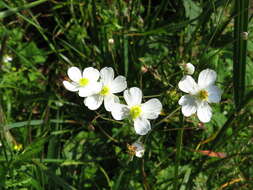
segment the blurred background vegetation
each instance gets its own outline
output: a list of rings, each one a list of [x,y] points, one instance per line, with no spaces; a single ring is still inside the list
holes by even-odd
[[[195,190],[216,189],[253,189],[253,142],[252,138],[253,128],[252,117],[253,63],[252,12],[247,0],[84,0],[1,0],[0,5],[0,178],[0,189],[26,190],[55,189],[110,189],[114,190],[163,189]],[[152,122],[153,128],[149,134],[141,139],[145,144],[146,151],[143,158],[132,158],[127,152],[127,145],[141,138],[134,133],[132,125],[115,122],[107,112],[102,108],[95,112],[87,109],[83,104],[83,99],[63,88],[62,81],[67,77],[66,72],[70,66],[85,67],[92,66],[98,69],[107,66],[113,67],[116,73],[127,77],[128,87],[137,86],[142,89],[146,97],[158,97],[163,103],[163,112],[157,120]],[[181,93],[176,85],[183,75],[181,64],[190,62],[196,66],[195,79],[201,70],[208,68],[214,69],[218,74],[218,85],[223,91],[221,104],[212,105],[213,111],[212,122],[205,124],[200,123],[196,117],[182,118],[178,103]]]

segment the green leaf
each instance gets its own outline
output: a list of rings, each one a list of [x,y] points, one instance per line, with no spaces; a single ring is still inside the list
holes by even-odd
[[[184,3],[186,17],[190,19],[194,19],[199,16],[202,11],[201,7],[197,5],[197,3],[191,0],[183,0],[183,5]]]

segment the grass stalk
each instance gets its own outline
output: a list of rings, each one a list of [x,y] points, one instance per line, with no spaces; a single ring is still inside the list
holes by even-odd
[[[179,189],[179,185],[180,185],[178,177],[179,173],[179,169],[181,156],[183,141],[183,134],[184,130],[182,126],[182,128],[178,131],[176,143],[176,159],[174,173],[175,178],[174,179],[174,188],[175,190]],[[183,126],[184,126],[183,116],[181,114],[181,118],[180,118],[182,125]]]
[[[244,97],[245,91],[245,80],[246,66],[247,46],[247,42],[248,20],[248,16],[249,0],[235,0],[235,11],[234,32],[234,47],[233,68],[233,74],[234,94],[234,98],[236,109],[238,109]]]

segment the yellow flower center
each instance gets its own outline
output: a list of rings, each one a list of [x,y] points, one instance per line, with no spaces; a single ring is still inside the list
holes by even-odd
[[[208,92],[205,90],[200,90],[198,94],[198,98],[202,100],[207,100],[208,98]]]
[[[111,89],[107,86],[104,86],[100,92],[100,96],[101,95],[105,96],[109,94],[110,90]]]
[[[85,86],[88,85],[89,81],[89,79],[85,78],[81,78],[79,81],[79,85],[81,86]]]
[[[138,105],[134,106],[133,105],[130,109],[130,114],[133,119],[135,119],[141,115],[142,111],[141,107]]]

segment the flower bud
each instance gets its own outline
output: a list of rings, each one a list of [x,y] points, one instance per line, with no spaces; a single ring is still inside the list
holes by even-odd
[[[194,65],[190,63],[187,63],[183,65],[184,70],[187,74],[192,75],[194,73],[195,69]]]
[[[111,37],[108,41],[109,44],[114,44],[114,39],[112,38]]]

